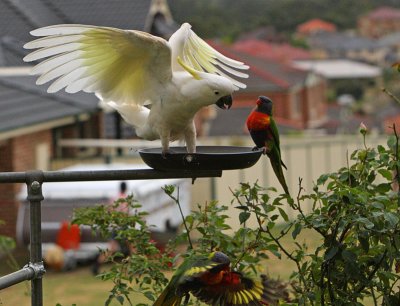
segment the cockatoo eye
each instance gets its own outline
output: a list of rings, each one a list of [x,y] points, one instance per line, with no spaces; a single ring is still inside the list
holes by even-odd
[[[215,95],[219,95],[219,91],[215,90],[214,93]]]

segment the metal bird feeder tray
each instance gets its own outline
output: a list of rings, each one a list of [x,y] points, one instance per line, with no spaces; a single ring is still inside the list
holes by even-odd
[[[148,148],[139,150],[139,153],[142,159],[147,165],[156,170],[166,171],[171,170],[228,170],[248,168],[254,165],[259,159],[262,153],[262,150],[254,150],[250,147],[226,146],[198,146],[196,149],[196,153],[188,153],[185,147],[170,147],[170,153],[163,155],[161,148]]]

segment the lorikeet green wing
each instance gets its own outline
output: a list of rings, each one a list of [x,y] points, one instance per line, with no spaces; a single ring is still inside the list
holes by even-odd
[[[186,261],[181,265],[172,278],[168,285],[153,306],[177,306],[181,304],[182,299],[190,293],[208,305],[221,306],[253,306],[276,305],[280,299],[287,299],[288,295],[286,285],[278,281],[269,280],[266,276],[262,276],[260,280],[254,280],[245,276],[238,272],[230,271],[230,260],[226,255],[220,252],[215,252],[206,257],[196,257]]]
[[[154,306],[177,306],[181,304],[182,298],[194,289],[207,283],[218,283],[222,277],[222,273],[221,271],[229,269],[230,261],[226,255],[220,252],[214,252],[207,256],[195,256],[183,262],[177,270],[169,283],[162,293],[153,305]]]
[[[273,137],[273,142],[271,146],[270,144],[270,148],[269,153],[267,150],[267,154],[270,159],[270,162],[275,174],[277,177],[285,192],[285,193],[289,194],[289,191],[284,176],[282,167],[286,168],[287,169],[286,165],[284,164],[281,158],[280,144],[279,139],[279,134],[277,128],[277,127],[273,118],[271,118],[270,121],[270,127]]]

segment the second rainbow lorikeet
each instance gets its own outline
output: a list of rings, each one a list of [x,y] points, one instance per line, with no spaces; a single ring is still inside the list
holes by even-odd
[[[271,100],[264,96],[260,96],[256,103],[257,105],[255,109],[251,112],[246,121],[247,127],[253,140],[256,145],[255,149],[263,149],[263,152],[269,157],[273,170],[284,190],[286,194],[290,194],[285,179],[282,168],[283,167],[287,169],[286,165],[282,162],[281,156],[279,134],[277,127],[272,115],[273,104]]]
[[[185,260],[179,267],[169,283],[152,306],[179,306],[184,298],[184,306],[188,301],[190,293],[201,301],[209,305],[222,306],[254,306],[277,305],[279,299],[288,299],[288,293],[285,284],[275,280],[271,280],[263,274],[259,280],[254,280],[238,272],[231,270],[229,257],[221,252],[214,252],[206,256],[197,255]]]

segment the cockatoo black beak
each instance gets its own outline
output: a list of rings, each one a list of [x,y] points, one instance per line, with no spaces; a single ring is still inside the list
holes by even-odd
[[[233,100],[231,95],[227,95],[227,96],[222,97],[215,103],[219,108],[224,109],[230,109],[233,103]]]

